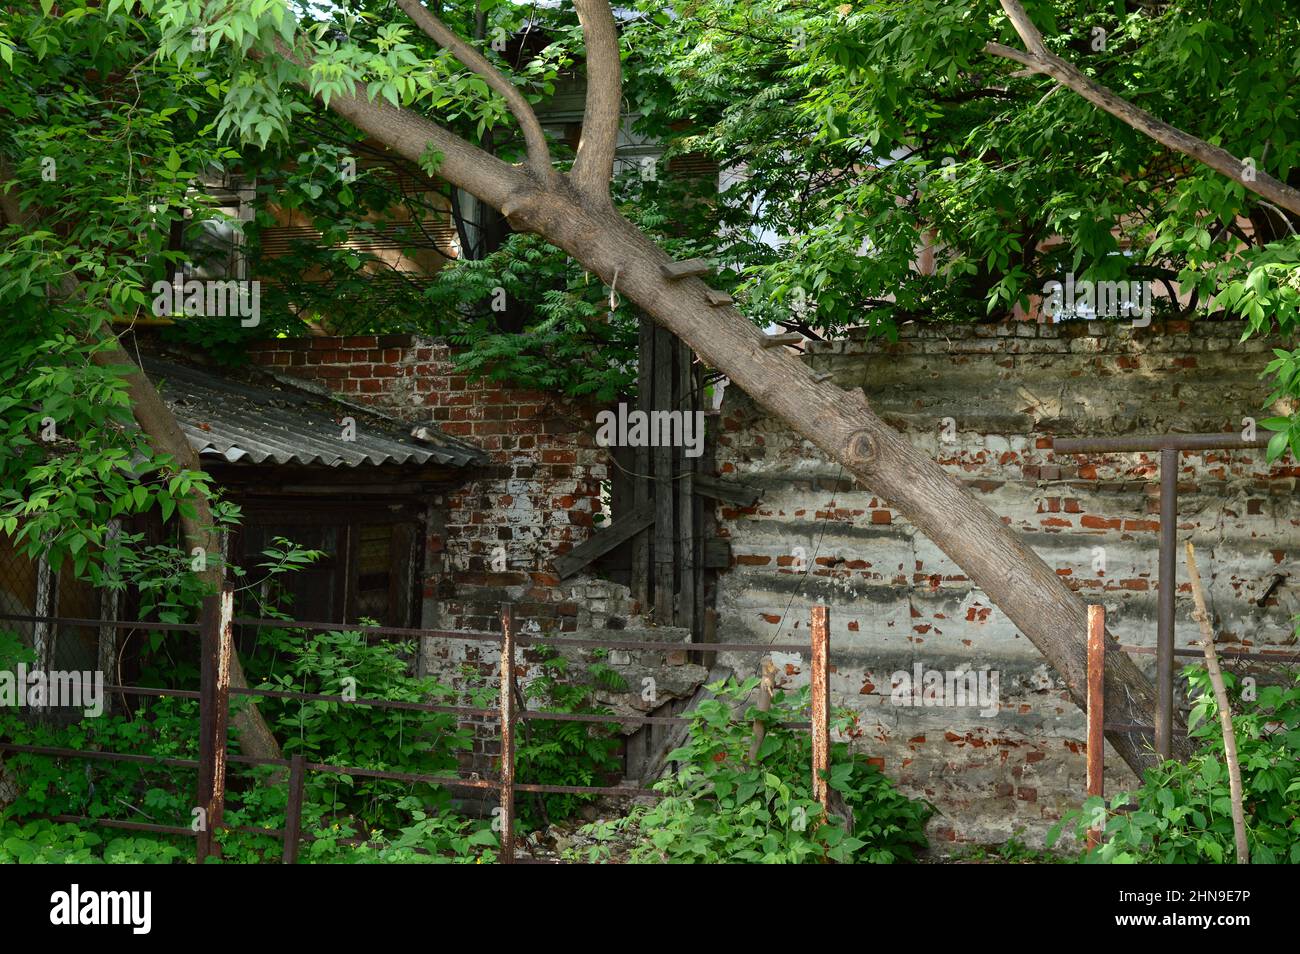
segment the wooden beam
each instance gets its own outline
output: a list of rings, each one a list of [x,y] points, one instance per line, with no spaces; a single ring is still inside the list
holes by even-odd
[[[770,348],[787,345],[796,345],[805,340],[803,335],[797,332],[790,332],[788,333],[776,334],[766,336],[762,343],[764,348]]]
[[[754,506],[762,496],[763,491],[755,487],[709,475],[697,474],[692,481],[694,493],[717,500],[742,506]]]
[[[695,534],[693,482],[695,459],[687,456],[683,448],[680,467],[681,471],[675,487],[677,502],[677,537],[678,551],[676,559],[681,574],[675,615],[676,625],[695,632],[696,545]],[[678,364],[674,390],[675,404],[686,415],[691,414],[696,405],[693,382],[693,351],[678,339],[676,351]]]
[[[638,353],[638,409],[648,414],[653,408],[653,377],[655,326],[651,319],[643,315],[640,319]],[[651,601],[651,537],[649,533],[639,532],[633,541],[630,580],[631,595],[644,613]],[[648,446],[635,447],[634,472],[633,510],[651,510],[651,459]]]
[[[716,307],[726,306],[731,304],[735,301],[729,293],[710,288],[706,290],[706,297],[710,305]]]
[[[684,261],[674,262],[660,266],[660,270],[664,277],[674,282],[689,277],[702,276],[713,270],[709,263],[702,259],[694,258]]]
[[[658,625],[671,625],[673,621],[673,604],[675,571],[673,525],[674,495],[673,448],[666,446],[653,447],[655,515],[654,546],[654,619]],[[654,410],[672,410],[673,354],[676,339],[668,330],[656,325],[654,381]]]
[[[559,577],[563,579],[574,574],[595,560],[619,546],[654,523],[654,511],[647,506],[618,518],[611,526],[598,531],[586,541],[553,561],[553,565]]]

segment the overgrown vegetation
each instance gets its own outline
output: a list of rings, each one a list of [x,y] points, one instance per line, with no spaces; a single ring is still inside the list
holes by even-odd
[[[1088,799],[1079,810],[1068,814],[1048,835],[1049,848],[1068,829],[1082,842],[1089,827],[1104,828],[1103,842],[1084,859],[1092,863],[1230,863],[1235,861],[1231,805],[1222,734],[1217,723],[1217,708],[1206,670],[1188,666],[1186,675],[1197,696],[1189,721],[1198,749],[1186,763],[1168,761],[1147,771],[1139,790],[1112,795],[1108,803],[1097,797]],[[1259,688],[1256,697],[1244,692],[1241,678],[1224,673],[1234,708],[1233,726],[1236,734],[1251,861],[1259,863],[1300,863],[1300,676],[1291,684]]]
[[[662,796],[653,806],[635,808],[623,818],[590,826],[583,831],[597,840],[585,860],[608,860],[615,839],[634,842],[628,860],[635,863],[805,863],[825,861],[884,863],[914,860],[927,843],[923,827],[933,811],[927,803],[903,796],[864,756],[852,754],[846,742],[833,745],[828,785],[836,795],[828,818],[812,792],[810,735],[783,724],[808,717],[809,689],[774,693],[770,710],[743,705],[758,684],[757,677],[741,682],[732,679],[709,686],[715,696],[692,711],[688,741],[669,756],[680,764],[676,772],[655,786]],[[765,738],[753,761],[749,758],[754,720],[765,724]],[[841,714],[835,727],[848,728],[851,718]]]
[[[556,785],[599,786],[616,784],[621,764],[617,724],[582,721],[533,720],[525,723],[516,743],[516,778],[522,781]],[[530,708],[547,712],[591,715],[610,714],[612,710],[595,702],[594,695],[598,687],[621,692],[627,685],[620,675],[603,661],[605,653],[597,650],[595,660],[584,665],[585,675],[576,679],[569,661],[552,647],[538,646],[543,658],[538,664],[538,674],[524,685],[523,694]],[[518,813],[525,825],[539,827],[571,817],[582,805],[595,801],[597,796],[580,794],[548,794],[520,798]]]

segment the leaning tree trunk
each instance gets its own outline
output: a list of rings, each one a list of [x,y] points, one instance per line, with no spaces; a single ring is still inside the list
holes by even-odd
[[[201,463],[173,415],[150,381],[118,344],[95,351],[94,359],[97,364],[124,369],[134,417],[155,450],[171,455],[178,465],[193,471],[202,471]],[[250,698],[234,715],[233,722],[239,730],[239,747],[244,756],[281,759],[281,750],[255,703]],[[221,552],[219,535],[214,530],[212,514],[206,497],[195,487],[187,498],[194,511],[192,516],[181,515],[182,529],[189,548],[202,547],[205,553],[219,556]],[[0,191],[0,224],[27,225],[41,214],[35,209],[23,214],[14,192]],[[209,560],[201,576],[202,581],[215,592],[220,591],[224,576],[223,562],[218,558]],[[247,688],[247,680],[237,653],[232,653],[230,684],[235,688]],[[59,291],[64,301],[73,298],[77,290],[75,277],[66,276]],[[0,155],[0,183],[13,179],[12,169],[5,158]],[[4,784],[3,768],[0,767],[0,789]]]
[[[202,471],[201,462],[172,413],[142,370],[135,364],[121,347],[117,345],[96,350],[94,362],[105,367],[124,368],[134,415],[154,451],[170,455],[179,467],[192,471]],[[206,556],[205,569],[198,574],[206,588],[219,593],[224,581],[224,565],[220,535],[214,525],[213,516],[206,496],[199,489],[193,489],[187,499],[193,508],[191,516],[178,511],[187,549],[201,548]],[[245,696],[245,704],[238,706],[231,719],[238,730],[238,742],[243,755],[259,758],[281,759],[282,751],[252,698]],[[237,653],[231,652],[230,686],[237,689],[248,688],[248,683]]]
[[[958,564],[1058,670],[1076,704],[1086,706],[1086,604],[995,514],[872,410],[863,394],[814,381],[811,370],[791,353],[764,347],[764,335],[735,309],[710,305],[703,280],[670,281],[660,269],[671,261],[653,242],[611,209],[575,209],[572,203],[545,201],[516,211],[512,219],[555,242],[610,284],[618,271],[618,289],[759,403],[859,478],[865,487],[888,502]],[[1106,707],[1118,720],[1151,726],[1155,700],[1153,688],[1127,655],[1112,649],[1107,658]],[[1137,773],[1156,760],[1144,734],[1107,733],[1116,750]]]
[[[417,161],[431,148],[443,154],[439,175],[499,209],[516,230],[537,233],[618,290],[768,410],[840,463],[938,545],[1046,657],[1064,679],[1072,699],[1082,708],[1086,705],[1086,603],[998,517],[873,412],[864,395],[814,381],[810,370],[788,351],[763,347],[764,335],[735,308],[711,305],[703,279],[671,280],[661,270],[671,259],[647,236],[614,209],[607,190],[616,124],[601,116],[601,99],[591,95],[617,84],[617,42],[604,0],[578,0],[590,58],[604,51],[600,76],[588,75],[588,119],[601,120],[602,138],[585,155],[581,146],[570,174],[548,169],[532,154],[527,169],[504,164],[412,111],[368,99],[364,89],[331,97],[328,107],[408,160]],[[1120,722],[1152,727],[1156,693],[1127,655],[1108,649],[1106,704]],[[1110,733],[1106,737],[1137,774],[1157,761],[1146,733]],[[415,0],[397,0],[423,26],[429,15]],[[1185,738],[1174,736],[1174,755],[1188,752]],[[306,64],[307,58],[280,45],[280,54]]]

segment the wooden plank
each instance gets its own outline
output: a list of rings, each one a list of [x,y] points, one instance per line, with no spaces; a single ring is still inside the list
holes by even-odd
[[[705,540],[703,550],[703,566],[708,569],[719,570],[726,570],[731,567],[732,559],[732,553],[729,541],[723,538],[713,538]]]
[[[710,305],[716,307],[726,306],[731,304],[735,301],[729,293],[710,288],[706,290],[706,297]]]
[[[704,639],[706,624],[706,609],[712,605],[714,574],[708,572],[706,554],[706,544],[716,533],[714,506],[697,492],[693,492],[698,560],[695,618],[699,632],[693,634],[696,639]],[[705,437],[704,454],[696,463],[694,491],[701,476],[714,474],[716,470],[716,436],[719,422],[705,413]],[[698,405],[702,407],[708,403],[704,394],[704,375],[702,366],[698,371],[697,379],[700,389],[697,393]]]
[[[804,336],[797,332],[792,332],[780,334],[769,335],[764,338],[762,343],[764,348],[770,348],[787,345],[796,345],[800,343],[804,340]]]
[[[655,326],[648,317],[642,316],[640,320],[638,354],[638,409],[648,413],[652,409]],[[641,532],[635,536],[632,546],[632,559],[630,575],[631,597],[640,605],[642,612],[649,606],[651,599],[651,533]],[[632,510],[651,509],[651,460],[648,446],[640,446],[634,450],[634,486]]]
[[[699,258],[695,258],[684,261],[674,262],[667,265],[661,265],[660,270],[664,277],[673,281],[681,280],[688,277],[700,276],[709,273],[712,269],[709,263]]]
[[[673,505],[673,448],[666,446],[652,448],[654,464],[655,527],[654,532],[654,620],[661,625],[671,625],[673,620],[674,566]],[[656,326],[654,381],[654,410],[672,410],[671,401],[673,378],[673,354],[675,338],[665,329]]]
[[[760,500],[764,491],[753,486],[704,474],[697,474],[693,481],[693,490],[695,494],[728,503],[733,503],[743,506],[752,506]]]
[[[110,683],[121,684],[117,669],[118,632],[116,627],[108,625],[101,625],[98,632],[97,655],[99,669],[104,675],[105,680]],[[100,590],[100,619],[106,622],[118,620],[120,591],[112,587],[107,587]],[[106,542],[110,545],[121,535],[121,520],[111,519],[106,526]],[[103,699],[103,714],[112,714],[114,695],[106,694]]]
[[[680,479],[676,481],[677,513],[678,520],[677,535],[680,581],[675,613],[676,625],[695,632],[695,598],[697,563],[695,555],[695,503],[692,482],[696,458],[688,457],[684,446],[680,451]],[[693,353],[684,342],[677,341],[676,406],[690,416],[694,426],[695,390],[693,384]]]
[[[233,590],[228,584],[219,595],[204,598],[202,617],[200,675],[199,806],[203,811],[203,825],[196,840],[197,860],[201,865],[209,856],[220,857],[221,849],[214,836],[223,824],[225,794],[230,680],[233,649]]]
[[[559,577],[563,579],[576,573],[595,560],[616,548],[650,526],[654,521],[654,511],[648,503],[644,508],[620,516],[610,527],[599,530],[588,540],[553,561],[553,565]]]
[[[49,617],[55,616],[56,604],[55,590],[57,582],[52,572],[46,552],[37,557],[35,605],[32,616]],[[47,672],[54,668],[57,625],[46,620],[33,622],[33,647],[36,667]],[[37,713],[44,711],[51,701],[47,695],[42,704],[30,707]]]

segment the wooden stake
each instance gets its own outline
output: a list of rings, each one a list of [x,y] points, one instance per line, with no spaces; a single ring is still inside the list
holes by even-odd
[[[1231,805],[1237,860],[1237,864],[1249,864],[1249,847],[1245,824],[1241,782],[1235,735],[1227,693],[1214,644],[1214,637],[1191,541],[1186,541],[1186,556],[1189,576],[1196,608],[1195,617],[1200,627],[1206,666],[1214,691],[1224,740],[1225,756],[1228,767]]]

